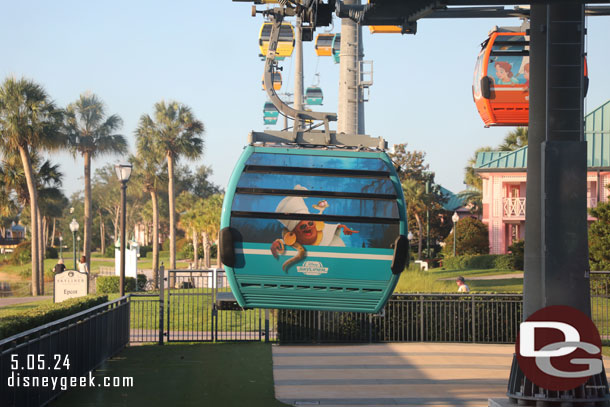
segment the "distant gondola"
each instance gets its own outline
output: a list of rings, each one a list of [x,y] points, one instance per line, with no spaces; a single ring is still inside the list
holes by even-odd
[[[330,33],[322,33],[317,35],[315,42],[315,48],[317,56],[332,56],[332,48],[333,40],[336,34]]]
[[[295,42],[295,38],[293,26],[287,22],[283,22],[281,25],[278,43],[276,51],[276,61],[278,58],[290,57],[293,51]],[[259,46],[261,54],[264,58],[267,55],[270,35],[271,33],[272,23],[266,21],[261,27],[259,35]]]
[[[323,93],[321,88],[316,86],[306,88],[305,96],[306,104],[309,105],[322,105],[323,99]]]
[[[333,39],[332,46],[332,55],[335,63],[339,63],[340,61],[340,57],[341,37],[341,33],[336,33]]]
[[[281,73],[276,71],[275,73],[274,71],[272,77],[273,87],[276,91],[281,89],[282,85],[282,77]],[[262,90],[265,90],[264,80],[264,76],[263,74],[262,83]]]
[[[279,111],[278,110],[272,102],[268,101],[266,101],[263,109],[264,117],[276,117],[276,119],[279,115]]]

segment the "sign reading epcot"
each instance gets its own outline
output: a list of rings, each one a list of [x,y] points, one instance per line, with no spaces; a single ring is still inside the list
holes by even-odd
[[[71,298],[75,298],[85,296],[88,294],[88,273],[83,273],[72,270],[66,270],[63,272],[55,274],[54,283],[54,302],[56,303],[64,301]]]

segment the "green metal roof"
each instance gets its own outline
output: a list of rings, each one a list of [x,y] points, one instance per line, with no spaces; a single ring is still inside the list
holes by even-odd
[[[525,169],[527,165],[527,145],[517,150],[511,151],[502,151],[482,152],[477,154],[477,160],[474,168],[478,170],[483,169]]]
[[[445,210],[449,211],[453,211],[465,205],[465,200],[458,195],[443,187],[439,185],[440,190],[443,195],[448,201],[442,205]]]
[[[610,100],[587,115],[585,119],[585,135],[588,143],[587,150],[587,163],[588,167],[599,168],[610,168]]]
[[[610,169],[610,100],[590,113],[585,118],[585,138],[587,142],[588,151],[587,156],[587,164],[588,168],[593,168]],[[526,146],[514,151],[501,151],[481,152],[477,154],[476,162],[474,167],[477,172],[484,172],[487,170],[505,170],[509,171],[513,170],[525,170],[527,167],[527,154],[528,148]]]

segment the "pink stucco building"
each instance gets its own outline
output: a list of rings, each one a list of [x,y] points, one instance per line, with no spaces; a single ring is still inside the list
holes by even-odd
[[[483,210],[482,221],[488,225],[489,234],[490,254],[505,254],[508,248],[515,240],[524,239],[525,229],[526,180],[527,154],[527,146],[517,150],[504,152],[497,151],[478,153],[474,171],[482,178],[482,196]],[[587,182],[587,207],[595,207],[598,202],[607,202],[610,191],[607,187],[610,185],[610,100],[586,116],[585,121],[585,136],[588,143],[587,163],[588,167]],[[589,215],[589,221],[593,220]]]

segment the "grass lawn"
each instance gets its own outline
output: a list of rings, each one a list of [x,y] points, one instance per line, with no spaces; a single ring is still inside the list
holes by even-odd
[[[133,388],[79,388],[68,391],[52,404],[52,406],[171,406],[234,406],[263,407],[286,406],[274,398],[271,350],[271,345],[262,343],[224,343],[222,344],[187,344],[159,346],[155,345],[131,347],[125,349],[116,357],[103,364],[95,373],[97,383],[101,382],[101,377],[133,377]]]
[[[458,276],[463,276],[471,289],[471,292],[488,293],[522,293],[523,289],[523,278],[514,278],[490,280],[472,280],[471,277],[477,277],[499,275],[514,274],[519,277],[521,272],[508,270],[487,269],[445,270],[441,268],[437,268],[426,271],[420,271],[412,266],[402,274],[395,290],[396,293],[456,293],[457,291],[455,280]]]

